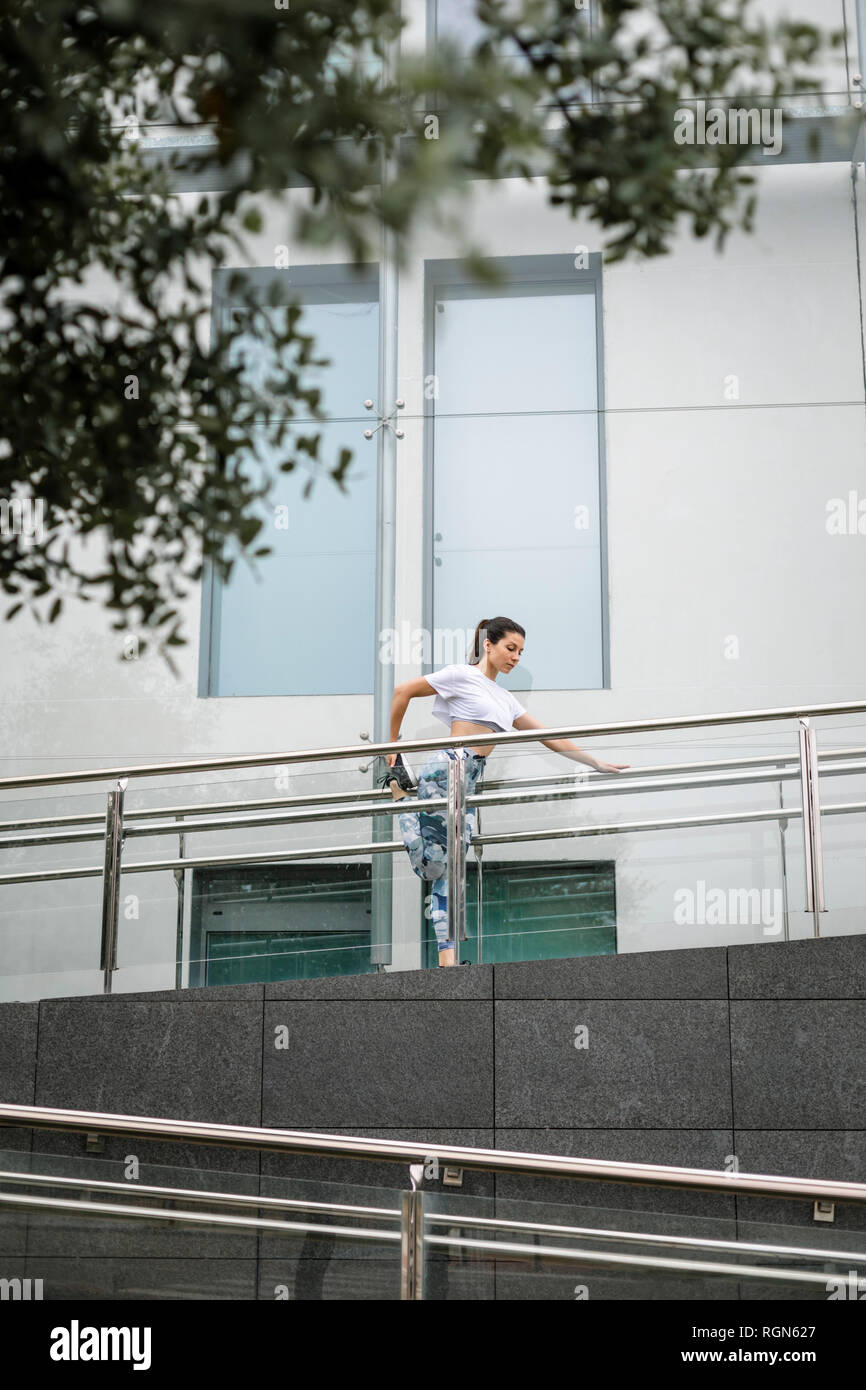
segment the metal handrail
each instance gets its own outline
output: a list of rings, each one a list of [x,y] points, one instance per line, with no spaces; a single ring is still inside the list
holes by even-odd
[[[769,1257],[790,1256],[805,1259],[851,1261],[866,1266],[866,1253],[807,1246],[785,1246],[743,1241],[617,1230],[600,1227],[574,1226],[545,1222],[533,1222],[485,1217],[475,1217],[460,1213],[455,1214],[428,1212],[426,1216],[427,1223],[483,1230],[507,1230],[526,1234],[553,1235],[564,1238],[574,1236],[589,1239],[609,1240],[626,1244],[644,1244],[688,1250],[732,1251],[762,1255]]]
[[[346,1227],[326,1226],[319,1223],[290,1222],[272,1218],[260,1218],[137,1206],[118,1203],[96,1203],[85,1200],[43,1197],[32,1194],[0,1193],[0,1207],[28,1210],[57,1210],[93,1216],[109,1216],[125,1219],[140,1219],[216,1227],[220,1229],[245,1229],[283,1235],[320,1235],[335,1239],[365,1241],[380,1243],[401,1243],[400,1231],[371,1230],[364,1227]]]
[[[765,782],[793,781],[800,779],[796,755],[787,758],[774,759],[783,766],[738,770],[730,766],[737,760],[723,760],[726,768],[718,773],[707,770],[692,776],[650,776],[644,768],[640,777],[593,773],[576,785],[574,778],[520,779],[521,784],[532,784],[518,791],[507,780],[500,784],[508,790],[487,790],[465,796],[465,805],[506,805],[553,801],[577,797],[680,790],[703,787],[749,785]],[[393,800],[388,792],[382,793],[388,802],[375,805],[340,805],[323,809],[284,810],[295,802],[262,803],[270,808],[265,812],[240,800],[228,804],[233,813],[213,817],[213,806],[200,806],[183,814],[213,818],[175,820],[153,817],[155,823],[138,823],[140,812],[132,812],[124,822],[124,840],[162,835],[201,834],[235,828],[262,827],[337,821],[395,814]],[[105,814],[89,817],[93,827],[16,835],[0,839],[0,849],[65,844],[84,844],[104,837]],[[447,808],[448,797],[425,798],[421,804],[416,797],[405,797],[400,803],[400,813],[421,807],[428,812]],[[824,770],[824,776],[855,775],[866,771],[866,761],[841,762]],[[670,772],[680,773],[680,765],[673,764]],[[345,793],[339,799],[345,802],[352,793]],[[315,797],[304,797],[305,802],[315,802]],[[566,785],[549,785],[565,781]]]
[[[211,1203],[215,1205],[242,1206],[270,1210],[288,1210],[308,1212],[338,1212],[341,1216],[378,1217],[389,1219],[399,1217],[398,1209],[356,1204],[319,1202],[314,1200],[264,1196],[260,1194],[228,1193],[212,1190],[177,1188],[134,1182],[48,1174],[37,1174],[15,1170],[0,1170],[0,1183],[16,1183],[21,1185],[69,1188],[108,1194],[114,1193],[174,1201],[182,1198],[194,1203]]]
[[[252,811],[294,806],[340,804],[351,798],[353,802],[391,802],[390,793],[383,789],[362,788],[351,792],[317,792],[285,797],[254,798],[222,802],[190,803],[136,808],[131,814],[133,820],[127,822],[127,834],[145,820],[228,812],[238,809]],[[628,780],[650,778],[670,772],[689,774],[723,769],[768,768],[766,776],[756,776],[754,780],[778,780],[770,769],[797,765],[797,754],[780,753],[736,758],[642,765],[629,768]],[[21,830],[38,830],[44,827],[104,825],[105,813],[101,811],[0,821],[0,834],[11,833]],[[497,779],[485,777],[485,789],[494,790],[530,785],[538,787],[572,781],[575,774],[566,773]],[[850,758],[866,758],[866,747],[823,750],[819,752],[819,763]],[[860,769],[853,763],[850,768],[825,770],[825,775],[836,775],[837,771],[852,772]],[[590,772],[588,780],[596,787],[595,779],[606,775]],[[796,777],[798,772],[785,770],[784,779]],[[195,829],[194,823],[186,822],[177,829]],[[0,847],[12,845],[12,841],[1,840]],[[605,783],[598,783],[597,791],[606,790]],[[700,785],[690,779],[683,786]]]
[[[479,846],[660,830],[794,820],[802,817],[802,809],[796,805],[779,809],[740,811],[700,816],[645,820],[500,833],[473,837],[472,844]],[[124,863],[123,874],[170,871],[201,867],[300,862],[324,858],[349,858],[377,854],[398,852],[404,848],[402,841],[381,841],[294,850],[277,849],[259,852],[218,854],[210,853],[202,856]],[[70,867],[53,870],[26,871],[12,874],[0,874],[0,884],[46,882],[99,876],[103,874],[102,866]],[[823,804],[821,815],[866,813],[866,802]],[[440,800],[431,798],[424,805],[438,804]],[[467,804],[471,805],[474,799],[467,796]]]
[[[224,758],[197,759],[33,775],[0,779],[0,790],[33,786],[68,785],[77,783],[200,771],[213,771],[304,762],[375,757],[393,752],[411,752],[464,747],[478,742],[479,736],[475,734],[311,749],[269,754],[256,753]],[[492,729],[484,734],[484,744],[510,746],[563,738],[575,738],[775,721],[866,712],[866,701],[851,701],[825,704],[771,708],[754,711],[734,711],[717,714],[667,717],[644,720],[571,725],[534,730],[498,733]]]
[[[780,1270],[772,1267],[680,1260],[668,1257],[625,1255],[612,1252],[569,1250],[551,1246],[529,1245],[500,1241],[493,1242],[455,1237],[430,1235],[425,1237],[425,1244],[446,1248],[483,1252],[491,1250],[500,1261],[506,1255],[525,1256],[544,1263],[575,1265],[583,1264],[649,1270],[659,1272],[701,1274],[783,1283],[799,1283],[828,1286],[827,1271]]]
[[[553,1236],[564,1238],[573,1236],[631,1244],[644,1244],[688,1250],[733,1251],[773,1257],[784,1256],[831,1261],[851,1261],[866,1266],[866,1252],[807,1246],[786,1246],[755,1242],[643,1232],[535,1221],[511,1220],[507,1218],[477,1216],[464,1211],[440,1212],[427,1211],[425,1220],[430,1225]],[[185,1200],[194,1203],[247,1207],[255,1210],[333,1213],[345,1217],[400,1219],[399,1208],[225,1192],[213,1190],[184,1188],[61,1175],[24,1172],[19,1170],[0,1170],[0,1182],[29,1186],[70,1189],[109,1195],[113,1193],[169,1201]]]
[[[117,778],[114,790],[109,793],[105,832],[100,966],[104,976],[104,991],[110,994],[115,970],[120,872],[182,871],[219,865],[260,864],[394,853],[402,844],[379,837],[370,845],[337,846],[186,857],[182,838],[179,858],[121,865],[122,849],[127,837],[226,830],[237,826],[276,825],[394,815],[395,803],[363,804],[288,811],[284,809],[250,815],[247,807],[214,819],[212,809],[202,807],[198,825],[181,820],[177,811],[169,822],[124,825],[123,792],[131,776],[351,758],[395,751],[454,750],[459,755],[449,760],[447,796],[425,799],[425,810],[445,809],[447,830],[448,936],[455,942],[465,938],[465,846],[463,829],[466,808],[556,800],[589,794],[613,794],[769,780],[788,780],[796,777],[790,756],[775,757],[776,771],[728,771],[683,781],[670,775],[675,766],[650,780],[646,775],[623,779],[616,773],[598,782],[585,773],[577,783],[524,790],[488,791],[466,795],[463,779],[465,749],[478,738],[478,734],[340,748],[297,750],[290,753],[203,760],[0,779],[0,788],[45,786]],[[813,913],[815,937],[820,934],[819,912],[825,911],[820,832],[819,764],[814,733],[808,716],[866,712],[866,701],[828,704],[521,731],[485,733],[485,744],[547,743],[562,737],[742,724],[798,718],[800,729],[799,772],[801,784],[801,809],[738,813],[509,834],[478,838],[478,845],[537,840],[772,820],[785,822],[797,815],[802,818],[807,909]],[[1,874],[0,884],[17,884],[94,877],[101,872],[95,865],[71,868]],[[8,837],[0,848],[50,843],[79,843],[96,837],[87,829]],[[851,760],[832,769],[830,775],[863,770]],[[857,803],[833,808],[836,812],[862,809]],[[404,812],[419,804],[418,797],[405,799]]]
[[[726,1264],[715,1262],[548,1246],[423,1233],[423,1244],[440,1248],[471,1251],[500,1261],[505,1256],[529,1257],[536,1263],[598,1266],[686,1274],[703,1274],[781,1283],[828,1285],[827,1271],[815,1272],[797,1269],[778,1269],[771,1265]],[[76,1215],[188,1225],[292,1237],[311,1236],[332,1240],[406,1245],[406,1231],[386,1231],[260,1218],[152,1208],[25,1195],[0,1193],[0,1208],[40,1212],[61,1211]],[[403,1297],[421,1297],[420,1293],[406,1292]]]
[[[799,1199],[866,1204],[866,1183],[818,1180],[617,1161],[604,1161],[494,1149],[487,1149],[288,1130],[14,1104],[0,1103],[0,1125],[102,1133],[133,1139],[158,1139],[232,1148],[414,1164],[437,1158],[440,1165],[476,1170],[571,1178],[583,1181],[599,1181]]]

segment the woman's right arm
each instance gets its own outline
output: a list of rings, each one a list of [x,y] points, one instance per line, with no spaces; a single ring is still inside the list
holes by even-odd
[[[396,742],[399,738],[402,721],[411,698],[436,694],[435,689],[423,677],[400,684],[395,688],[392,701],[390,721],[390,741]],[[389,767],[394,765],[397,753],[386,754],[386,762]]]

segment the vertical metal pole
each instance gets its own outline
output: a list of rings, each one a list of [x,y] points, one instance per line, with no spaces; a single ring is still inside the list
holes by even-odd
[[[811,800],[808,769],[808,747],[807,736],[809,723],[808,718],[799,718],[799,740],[800,783],[803,835],[806,912],[814,913],[813,840],[811,818]]]
[[[395,627],[396,523],[396,438],[392,427],[383,423],[377,431],[376,588],[375,598],[376,622],[374,673],[374,742],[390,741],[390,712],[395,680],[393,663],[380,660],[384,635]],[[397,322],[398,276],[394,233],[381,226],[379,277],[379,313],[378,408],[380,416],[387,416],[394,411],[397,395]],[[380,967],[391,962],[392,938],[393,863],[391,855],[373,854],[371,869],[371,962]],[[373,841],[388,840],[393,836],[389,817],[373,817]],[[396,175],[396,160],[381,153],[381,180],[382,190]],[[391,74],[395,55],[390,48],[385,57],[385,79]],[[393,643],[384,641],[384,650],[393,650]]]
[[[452,751],[458,755],[449,759],[448,774],[447,853],[448,937],[455,942],[455,962],[458,955],[460,941],[466,940],[465,923],[465,900],[466,882],[465,859],[465,760],[463,749],[458,748]]]
[[[423,1193],[416,1188],[409,1192],[401,1192],[401,1300],[423,1300]]]
[[[813,853],[812,858],[814,882],[814,936],[820,936],[820,922],[819,913],[826,911],[824,899],[823,859],[821,822],[818,760],[815,728],[810,726],[807,733],[807,746],[809,785],[812,814]]]
[[[122,845],[123,835],[123,800],[128,778],[117,780],[116,789],[108,793],[106,819],[102,909],[102,924],[100,966],[104,974],[104,993],[111,993],[112,973],[117,967],[117,938]]]
[[[176,929],[176,977],[175,988],[179,990],[183,984],[183,936],[184,914],[185,882],[186,869],[175,869],[174,874],[178,895]],[[183,859],[185,851],[185,836],[182,829],[179,829],[178,842],[178,857]],[[183,816],[176,816],[181,828],[184,823]]]
[[[783,911],[784,927],[783,938],[785,942],[789,941],[789,908],[786,853],[785,835],[789,822],[787,818],[781,818],[779,822],[781,870],[783,899]],[[783,782],[779,782],[779,802],[780,808],[784,809]]]
[[[483,846],[473,840],[473,846],[476,863],[476,917],[477,963],[481,964],[483,960],[483,926],[482,919],[483,901],[482,878],[482,862]],[[481,835],[481,808],[476,805],[476,837]],[[476,783],[476,792],[479,787]]]
[[[815,733],[808,718],[799,718],[800,777],[804,843],[804,859],[806,882],[806,911],[813,915],[813,935],[820,936],[820,919],[818,914],[825,910],[823,887],[823,863],[820,818],[820,801],[818,783],[818,765]]]

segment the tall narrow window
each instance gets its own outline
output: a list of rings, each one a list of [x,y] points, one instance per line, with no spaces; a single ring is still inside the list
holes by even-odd
[[[428,0],[428,42],[432,48],[444,41],[457,47],[460,52],[468,56],[476,46],[491,35],[491,29],[478,18],[475,0]],[[571,31],[571,44],[578,43],[582,35],[591,36],[598,21],[593,11],[597,0],[575,0]],[[552,104],[561,101],[591,101],[595,99],[593,85],[588,78],[562,87],[547,99]],[[526,56],[512,39],[504,43],[502,50],[504,60],[516,71],[526,70],[529,64]]]
[[[454,262],[428,262],[427,450],[428,510],[432,526],[426,621],[433,634],[434,659],[465,660],[464,655],[443,650],[441,634],[469,629],[482,617],[505,613],[526,627],[526,652],[518,670],[500,683],[515,689],[590,689],[606,685],[604,516],[599,349],[601,325],[599,257],[577,270],[571,256],[538,256],[499,261],[511,278],[502,288],[470,284]]]
[[[226,696],[371,693],[373,689],[375,642],[376,494],[376,447],[362,435],[370,421],[363,400],[377,398],[378,330],[378,275],[375,267],[357,275],[347,266],[248,272],[263,291],[276,278],[288,299],[297,293],[304,304],[298,330],[315,336],[315,357],[331,359],[328,367],[304,368],[304,382],[319,387],[327,424],[299,414],[292,421],[292,436],[321,432],[320,466],[301,464],[289,473],[277,473],[277,459],[270,460],[268,471],[278,477],[270,510],[258,510],[266,522],[255,543],[271,545],[273,554],[255,561],[257,574],[244,559],[237,559],[227,584],[211,583],[205,596],[202,694]],[[243,312],[220,293],[231,273],[220,271],[215,288],[215,314],[236,331],[237,353],[248,369],[262,368],[260,346],[244,330]],[[343,492],[328,474],[344,445],[354,451]],[[263,464],[251,458],[244,466],[258,479]],[[269,313],[286,314],[286,306],[278,304]]]

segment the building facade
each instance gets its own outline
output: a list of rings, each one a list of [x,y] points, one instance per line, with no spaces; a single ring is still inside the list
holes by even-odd
[[[293,213],[308,195],[302,187],[266,201],[247,263],[213,267],[214,326],[237,324],[238,351],[255,359],[228,286],[231,269],[302,299],[305,326],[332,364],[320,372],[326,411],[321,457],[353,449],[345,493],[326,478],[284,474],[265,519],[272,556],[220,583],[211,566],[186,604],[179,680],[155,658],[136,658],[134,633],[115,633],[96,604],[67,606],[61,624],[39,628],[22,615],[3,630],[1,777],[385,742],[393,684],[462,660],[479,619],[504,612],[526,628],[525,657],[507,683],[534,716],[553,728],[858,701],[866,693],[866,372],[863,275],[866,222],[863,128],[843,123],[861,99],[866,37],[863,3],[802,5],[803,18],[848,37],[819,97],[785,103],[780,150],[754,149],[755,231],[731,233],[722,252],[679,225],[665,257],[606,266],[599,227],[549,204],[543,180],[476,181],[467,192],[463,224],[506,276],[500,287],[478,285],[463,269],[453,238],[433,224],[416,229],[401,269],[388,252],[356,274],[341,253],[292,242]],[[747,944],[812,935],[804,894],[802,824],[795,818],[738,820],[734,813],[797,807],[797,777],[629,789],[567,803],[484,808],[483,834],[658,820],[658,828],[491,845],[482,858],[484,962]],[[129,841],[123,853],[136,863],[287,850],[295,857],[266,864],[235,862],[124,875],[120,888],[118,992],[435,966],[423,885],[402,853],[352,856],[351,846],[391,832],[359,819],[195,831]],[[101,876],[0,883],[4,998],[26,1000],[98,990]],[[373,789],[379,761],[371,756],[129,781],[126,811],[339,794],[345,803]],[[796,725],[789,721],[595,737],[591,751],[634,768],[797,754]],[[863,931],[865,812],[824,818],[825,935]],[[4,791],[5,822],[104,814],[107,782]],[[15,846],[3,857],[5,875],[99,865],[101,842]],[[575,764],[526,742],[492,756],[485,781],[574,776]],[[816,720],[819,749],[842,754],[866,744],[866,713]],[[412,3],[405,42],[417,44],[459,24],[460,6]],[[827,803],[864,800],[866,773],[826,778]],[[444,732],[421,700],[410,705],[402,738],[432,738]],[[477,864],[469,862],[469,958],[478,959]],[[144,143],[156,160],[178,145],[179,136],[155,128]],[[178,175],[179,197],[200,199],[204,177]],[[663,821],[729,814],[727,823],[666,827]],[[303,851],[346,847],[327,859]]]

